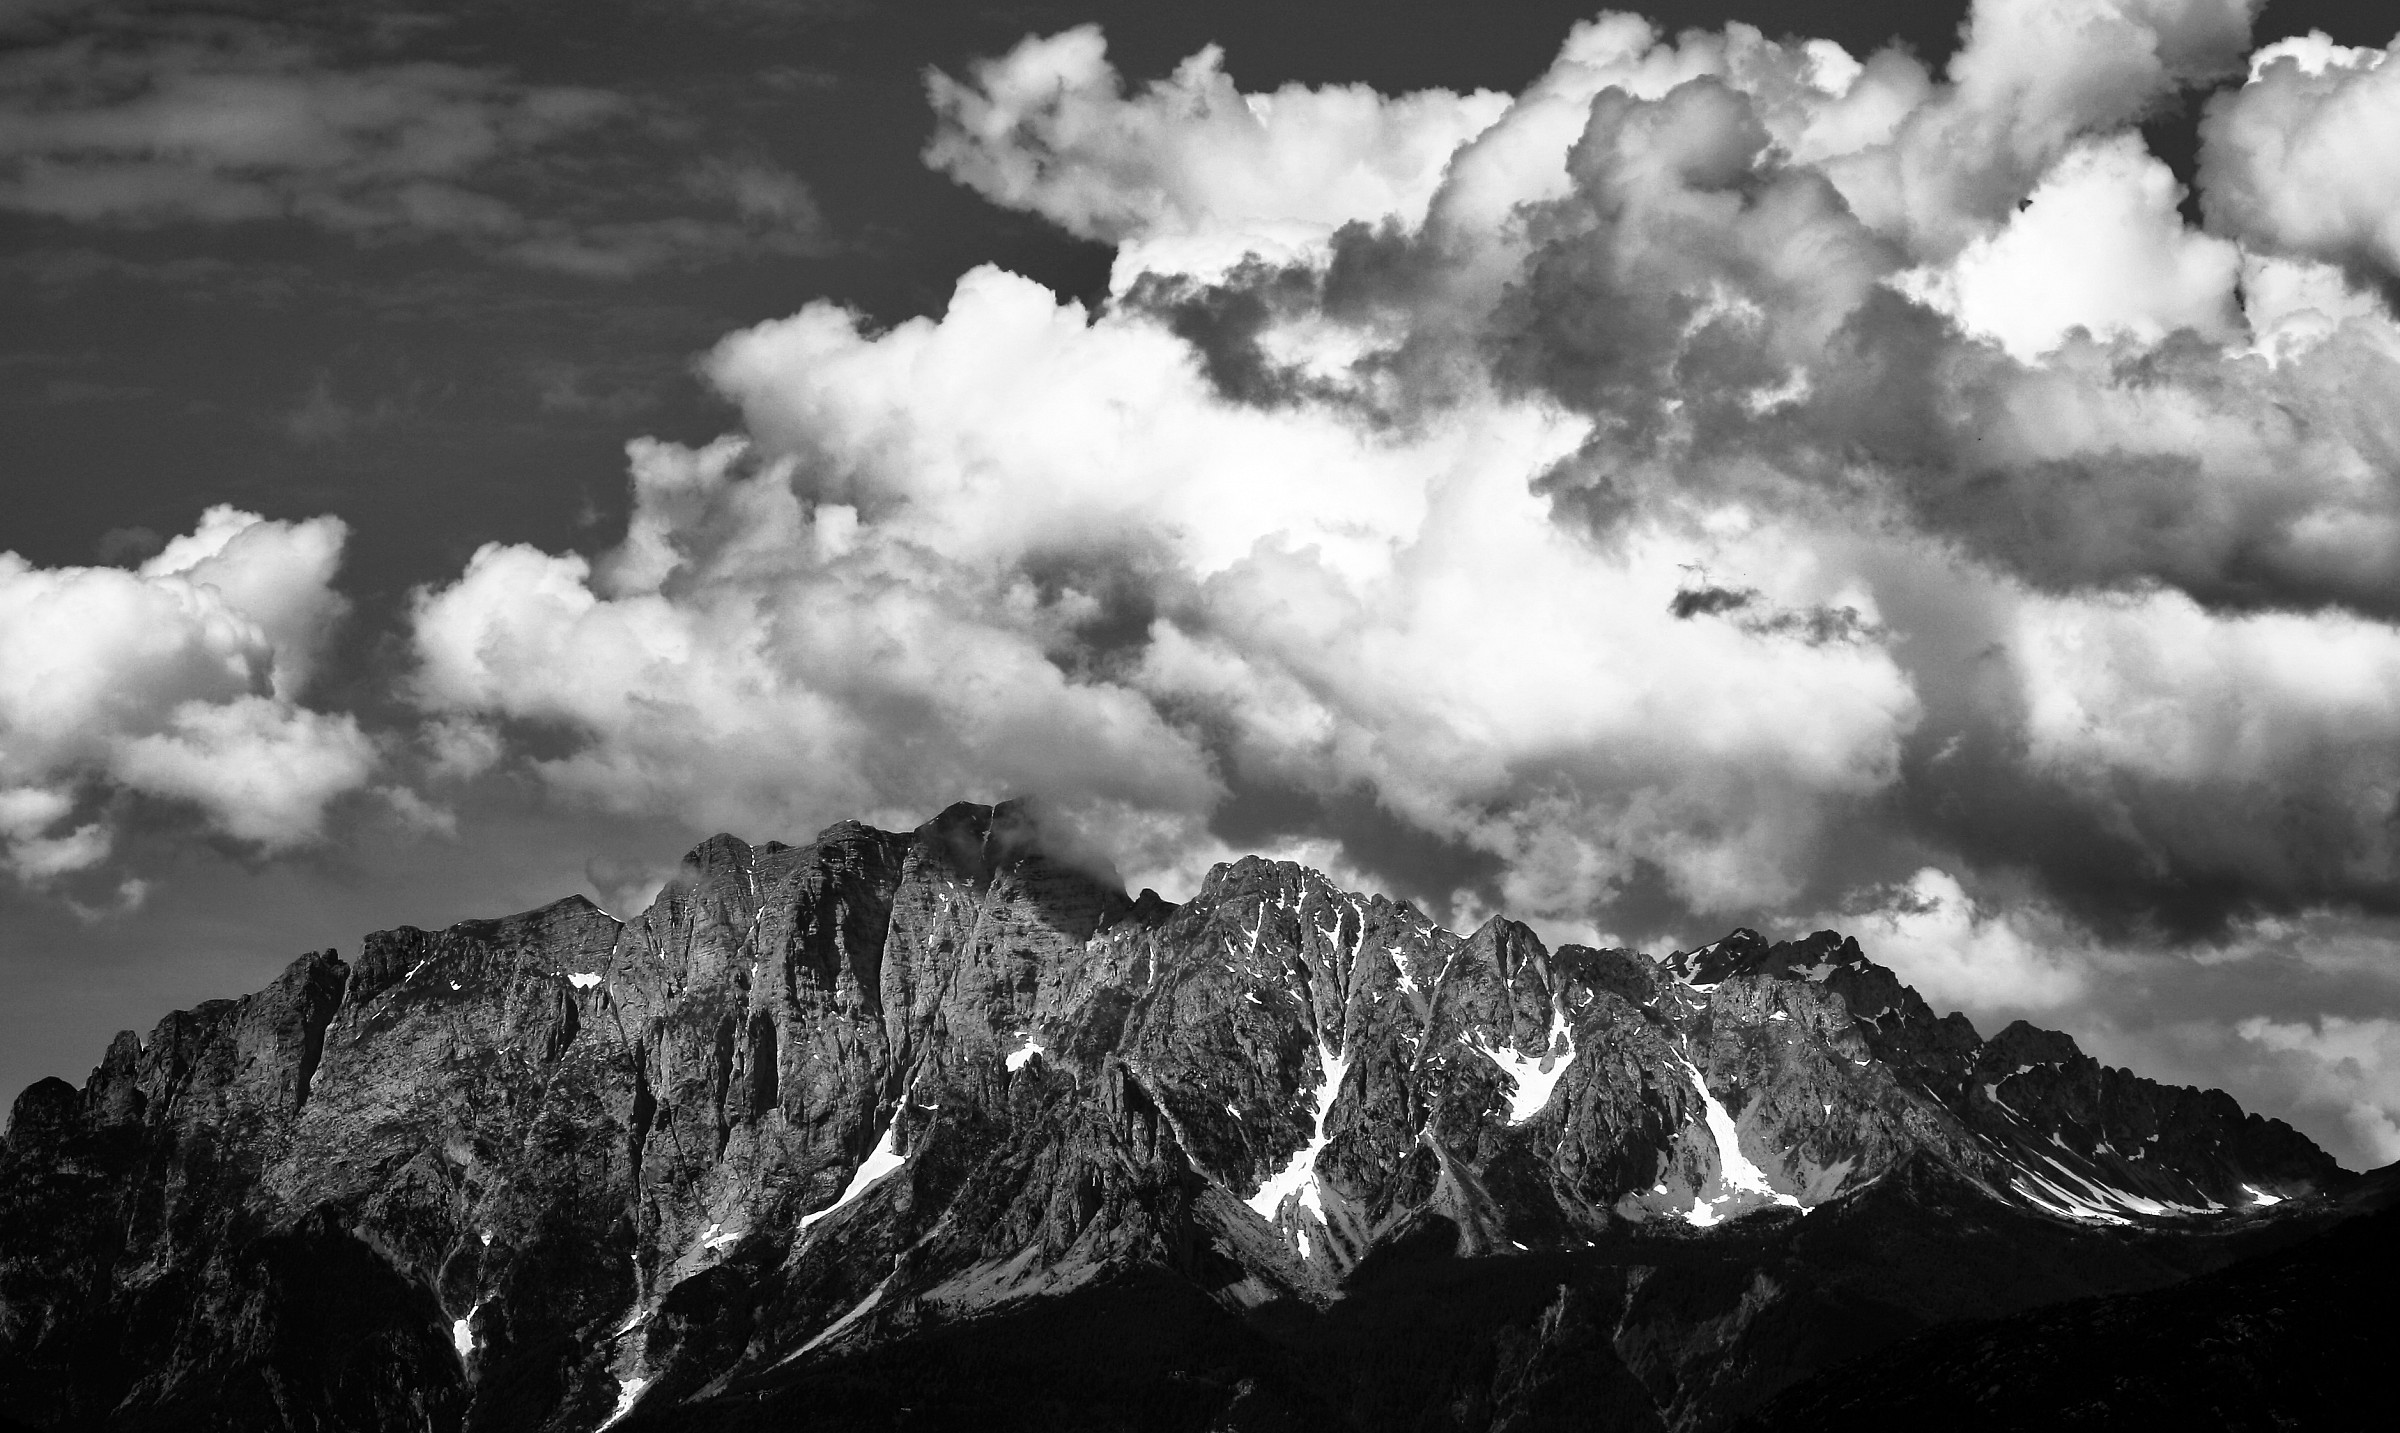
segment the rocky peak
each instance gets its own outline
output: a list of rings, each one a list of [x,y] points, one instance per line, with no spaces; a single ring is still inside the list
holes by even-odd
[[[1778,1240],[1873,1207],[1884,1188],[2062,1232],[2195,1228],[2325,1187],[2340,1175],[2306,1139],[2213,1093],[2170,1089],[2084,1059],[2066,1037],[2015,1024],[1986,1043],[1832,931],[1779,943],[1747,930],[1670,958],[1544,942],[1501,917],[1462,937],[1390,898],[1345,892],[1308,868],[1253,857],[1213,868],[1189,903],[1139,898],[1026,805],[957,805],[905,834],[844,822],[797,846],[711,837],[645,911],[621,921],[578,897],[508,918],[370,934],[356,963],[306,955],[264,992],[168,1017],[147,1041],[120,1036],[79,1095],[50,1081],[17,1100],[0,1185],[17,1189],[0,1255],[0,1297],[41,1313],[0,1333],[65,1415],[241,1405],[261,1428],[341,1397],[260,1341],[286,1308],[337,1297],[303,1269],[272,1295],[243,1272],[274,1250],[314,1249],[364,1304],[358,1334],[390,1396],[342,1426],[414,1429],[446,1418],[575,1430],[1088,1289],[1146,1271],[1242,1317],[1326,1306],[1391,1258],[1559,1256],[1629,1241]],[[1657,1372],[1668,1408],[1702,1408],[1709,1350]],[[1713,1319],[1775,1297],[1735,1288]],[[98,1365],[164,1370],[129,1385]]]
[[[87,1117],[82,1094],[73,1085],[55,1077],[46,1077],[25,1088],[13,1102],[5,1135],[11,1146],[31,1150],[51,1151],[86,1126]]]
[[[2084,1062],[2086,1058],[2071,1036],[2062,1032],[2042,1029],[2021,1018],[2007,1026],[1982,1046],[1975,1059],[1978,1073],[1997,1071],[2021,1073],[2036,1067],[2072,1068]]]
[[[1678,979],[1692,985],[1714,985],[1731,975],[1746,974],[1772,956],[1772,948],[1759,933],[1748,928],[1737,928],[1716,941],[1689,952],[1676,951],[1663,963]]]
[[[129,1031],[119,1033],[82,1092],[87,1116],[99,1126],[152,1124],[277,1126],[297,1116],[307,1098],[322,1054],[324,1032],[348,985],[350,969],[329,950],[300,956],[266,989],[241,999],[213,1001],[163,1018],[145,1041]]]

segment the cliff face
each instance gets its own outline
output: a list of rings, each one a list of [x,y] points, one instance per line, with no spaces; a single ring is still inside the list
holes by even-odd
[[[1339,892],[1310,870],[1253,859],[1220,868],[1179,908],[1053,857],[1024,809],[957,806],[906,835],[841,824],[803,848],[716,838],[630,923],[575,898],[509,919],[370,935],[355,963],[313,953],[259,994],[170,1016],[145,1040],[120,1035],[82,1091],[46,1080],[18,1098],[0,1163],[0,1413],[43,1427],[286,1429],[733,1427],[798,1407],[879,1424],[900,1395],[1004,1425],[1050,1396],[1045,1426],[1279,1427],[1285,1418],[1410,1427],[1539,1427],[1561,1398],[1634,1427],[1709,1427],[1833,1358],[1939,1320],[2093,1290],[2150,1286],[2215,1262],[2343,1176],[2307,1139],[2216,1094],[2169,1088],[2091,1062],[2064,1036],[2018,1024],[1985,1042],[1831,932],[1773,946],[1747,930],[1670,960],[1542,942],[1503,919],[1461,939],[1401,904]],[[1038,1385],[1052,1366],[1086,1384],[1074,1398]]]

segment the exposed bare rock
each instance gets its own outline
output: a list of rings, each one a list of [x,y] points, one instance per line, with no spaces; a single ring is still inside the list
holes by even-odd
[[[873,1389],[1001,1426],[1388,1427],[1535,1428],[1605,1399],[1604,1426],[1710,1428],[1837,1357],[1945,1319],[2171,1280],[2308,1221],[2345,1176],[2306,1139],[2211,1092],[2167,1088],[2085,1058],[2067,1037],[2016,1024],[1985,1042],[1833,932],[1775,944],[1748,930],[1670,958],[1544,943],[1503,918],[1461,937],[1401,902],[1340,891],[1312,870],[1252,858],[1215,869],[1188,904],[1129,898],[1109,871],[1048,839],[1033,809],[958,805],[907,834],[842,823],[802,847],[711,838],[630,922],[574,898],[508,919],[369,935],[354,963],[309,954],[258,995],[207,1004],[112,1043],[82,1091],[46,1080],[18,1098],[0,1161],[0,1415],[55,1428],[442,1429],[736,1428],[804,1405],[874,1422]],[[1085,1344],[1089,1395],[1063,1406],[1030,1348],[1069,1329]]]

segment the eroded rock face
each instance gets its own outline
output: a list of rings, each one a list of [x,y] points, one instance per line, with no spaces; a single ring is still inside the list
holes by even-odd
[[[260,994],[169,1016],[146,1040],[120,1035],[82,1091],[48,1080],[19,1097],[0,1162],[0,1412],[44,1426],[378,1429],[721,1426],[842,1360],[891,1359],[1158,1289],[1285,1351],[1332,1339],[1315,1376],[1265,1361],[1191,1395],[1221,1427],[1269,1427],[1307,1405],[1340,1421],[1370,1417],[1343,1331],[1438,1263],[1522,1315],[1491,1332],[1498,1361],[1442,1384],[1450,1427],[1520,1426],[1577,1389],[1609,1388],[1631,1426],[1708,1426],[1837,1354],[1798,1334],[1802,1311],[1858,1303],[1859,1237],[2020,1241],[2059,1252],[2051,1285],[2019,1270],[1982,1278],[1987,1304],[1891,1273],[1891,1336],[1929,1319],[2034,1301],[2063,1280],[2153,1284],[2207,1258],[2157,1253],[2160,1238],[2204,1242],[2271,1200],[2297,1207],[2343,1176],[2307,1139],[2216,1094],[2164,1087],[2086,1059],[2066,1037],[2017,1024],[1985,1042],[1832,932],[1775,945],[1748,931],[1671,959],[1543,943],[1505,919],[1460,938],[1403,904],[1339,891],[1311,870],[1252,858],[1219,869],[1180,907],[1052,854],[1025,808],[957,806],[905,835],[845,822],[800,848],[712,838],[630,923],[574,898],[509,919],[370,935],[355,963],[309,954]],[[1582,1272],[1507,1303],[1527,1258]]]

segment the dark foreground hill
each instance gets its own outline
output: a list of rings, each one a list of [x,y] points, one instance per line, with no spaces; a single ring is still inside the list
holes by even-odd
[[[575,898],[509,919],[370,935],[355,962],[313,953],[256,996],[207,1004],[115,1041],[83,1089],[45,1080],[17,1099],[0,1162],[0,1415],[38,1428],[269,1430],[891,1428],[1487,1429],[1724,1427],[1785,1389],[1940,1325],[2172,1285],[2338,1224],[2348,1177],[2304,1137],[2215,1093],[2163,1086],[2086,1059],[2065,1036],[2016,1024],[1985,1041],[1831,932],[1773,945],[1747,930],[1672,959],[1543,943],[1505,919],[1459,938],[1395,902],[1341,892],[1307,869],[1253,859],[1220,868],[1180,907],[1056,857],[1025,809],[956,806],[910,834],[841,824],[802,848],[716,838],[630,923]]]
[[[1827,1370],[1766,1404],[1743,1427],[1780,1433],[1937,1428],[1961,1430],[2183,1428],[2253,1430],[2368,1428],[2390,1419],[2391,1359],[2400,1330],[2400,1165],[2377,1172],[2365,1215],[2303,1242],[2158,1290],[2076,1300],[2000,1319],[1947,1326],[1860,1360]]]

